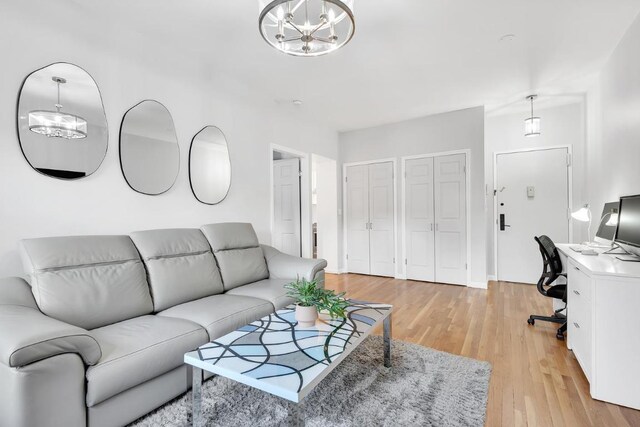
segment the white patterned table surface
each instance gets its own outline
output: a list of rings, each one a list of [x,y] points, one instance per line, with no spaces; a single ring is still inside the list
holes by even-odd
[[[299,402],[351,352],[361,342],[371,333],[375,326],[382,323],[392,312],[392,305],[369,303],[352,300],[345,319],[331,319],[321,314],[314,328],[299,328],[295,319],[295,306],[289,306],[200,347],[195,351],[185,354],[184,359],[185,363],[204,370],[236,381],[294,402]]]

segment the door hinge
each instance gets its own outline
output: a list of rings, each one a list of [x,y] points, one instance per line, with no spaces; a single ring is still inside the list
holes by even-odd
[[[349,259],[349,255],[347,253],[346,255],[346,259],[348,260]]]
[[[303,175],[302,171],[299,171],[298,174],[299,177],[302,177]]]
[[[393,259],[393,263],[395,264],[396,263],[396,259],[394,257]]]
[[[469,269],[468,268],[468,264],[466,262],[465,264],[465,270]]]
[[[408,265],[408,261],[405,257],[405,265]]]
[[[348,177],[345,177],[345,182],[348,182]]]
[[[467,174],[466,173],[466,166],[467,165],[463,166],[463,173]]]
[[[572,158],[570,153],[567,153],[567,158],[566,156],[567,164],[568,167],[571,166],[572,162]]]

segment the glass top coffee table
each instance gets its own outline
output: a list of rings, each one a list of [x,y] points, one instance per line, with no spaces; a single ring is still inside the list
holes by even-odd
[[[295,319],[295,306],[289,306],[202,346],[184,355],[184,361],[192,371],[193,385],[193,426],[203,426],[203,420],[201,407],[203,370],[244,384],[298,404],[349,354],[368,336],[377,325],[383,323],[384,366],[391,367],[391,305],[370,303],[351,300],[346,319],[332,319],[322,314],[313,328],[299,328]],[[302,424],[302,412],[298,405],[289,405],[289,415],[291,424]]]

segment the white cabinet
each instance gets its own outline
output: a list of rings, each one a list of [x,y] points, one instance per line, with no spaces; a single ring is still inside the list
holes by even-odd
[[[572,349],[582,368],[587,379],[591,380],[592,344],[591,307],[591,296],[592,278],[579,268],[581,267],[570,259],[568,269],[568,282],[571,283],[568,296],[568,345]]]
[[[572,251],[568,245],[558,245],[567,274],[568,290],[567,300],[568,332],[568,348],[572,350],[590,384],[590,391],[592,398],[640,410],[640,266],[636,263],[626,263],[606,254],[595,256],[585,256]]]

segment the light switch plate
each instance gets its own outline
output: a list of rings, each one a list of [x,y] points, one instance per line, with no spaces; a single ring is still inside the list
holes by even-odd
[[[535,196],[535,187],[533,186],[528,186],[527,189],[527,197],[530,198],[534,198]]]

